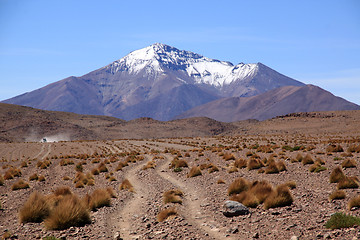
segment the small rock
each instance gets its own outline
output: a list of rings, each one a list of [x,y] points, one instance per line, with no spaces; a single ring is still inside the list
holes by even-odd
[[[331,239],[331,235],[327,233],[322,237],[325,239]]]
[[[290,240],[298,240],[298,237],[294,235],[294,236],[291,237]]]
[[[254,238],[256,239],[259,238],[259,233],[258,232],[254,234],[253,237]]]
[[[121,238],[120,233],[121,232],[116,232],[114,236],[114,240],[123,240],[123,238]]]
[[[240,203],[235,201],[232,201],[228,200],[230,201],[225,201],[225,203],[223,207],[223,213],[226,217],[230,217],[242,215],[246,215],[250,213],[249,209],[247,207]]]
[[[318,238],[322,238],[323,236],[321,233],[317,234],[316,238],[317,237]]]

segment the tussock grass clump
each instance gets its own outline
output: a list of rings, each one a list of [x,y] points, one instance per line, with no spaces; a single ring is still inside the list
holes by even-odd
[[[356,153],[354,152],[359,153],[360,153],[360,145],[357,145],[353,144],[348,147],[347,152],[352,153]]]
[[[30,176],[29,177],[29,181],[34,181],[38,180],[38,175],[35,173]]]
[[[68,181],[72,179],[68,176],[64,176],[63,179],[64,181]]]
[[[240,193],[239,194],[231,195],[230,200],[235,201],[237,201],[241,203],[247,207],[256,208],[260,203],[257,197],[249,192],[250,191],[244,191]]]
[[[38,180],[40,182],[42,182],[46,180],[44,176],[43,175],[39,175]]]
[[[312,172],[316,173],[327,170],[327,168],[323,166],[318,162],[316,162],[309,167],[309,171]]]
[[[98,169],[100,173],[103,172],[108,172],[108,168],[106,166],[104,162],[103,162],[98,165]]]
[[[339,181],[337,187],[339,189],[344,189],[355,188],[359,188],[359,181],[357,177],[347,177],[347,176],[345,177],[340,180]]]
[[[183,196],[183,192],[181,190],[177,189],[173,189],[168,191],[163,194],[163,199],[165,204],[168,203],[177,203],[182,204],[182,200],[181,197]]]
[[[200,167],[196,166],[195,166],[191,168],[187,176],[189,178],[198,176],[202,175],[202,173],[200,169]]]
[[[51,165],[51,161],[50,160],[46,160],[42,161],[39,160],[37,163],[37,167],[41,169],[46,169]]]
[[[84,200],[86,204],[90,210],[95,210],[102,207],[106,206],[110,206],[111,202],[111,197],[109,193],[106,189],[95,189],[91,195],[87,195]]]
[[[297,162],[301,162],[303,159],[303,157],[299,152],[294,159],[293,157],[291,160],[292,163]]]
[[[87,208],[83,202],[75,195],[64,195],[59,201],[44,222],[46,228],[50,230],[59,230],[66,229],[72,226],[82,226],[91,223],[90,214]]]
[[[346,195],[345,191],[341,190],[336,190],[330,194],[329,199],[330,201],[338,199],[345,199]]]
[[[273,160],[269,162],[267,168],[266,166],[265,173],[268,174],[272,174],[279,173],[280,171],[278,167],[278,166],[274,160]]]
[[[240,169],[242,168],[246,168],[247,166],[247,161],[241,158],[236,160],[235,159],[234,165],[235,167]]]
[[[340,181],[341,179],[345,178],[345,175],[342,170],[341,167],[337,166],[339,167],[337,167],[331,172],[330,177],[330,183],[336,183]]]
[[[15,177],[20,177],[22,174],[21,170],[15,167],[11,167],[5,172],[4,177],[5,180],[13,179]]]
[[[23,189],[29,188],[30,187],[28,183],[21,179],[18,180],[18,181],[13,184],[11,188],[13,191]]]
[[[122,162],[119,162],[116,168],[116,172],[117,171],[123,170],[121,169],[125,167],[128,166],[128,163],[124,161],[120,161]]]
[[[353,159],[345,159],[341,164],[342,167],[345,168],[356,168],[356,161]]]
[[[59,163],[60,167],[61,166],[73,165],[74,163],[74,161],[70,159],[62,159]]]
[[[119,188],[121,190],[127,190],[131,192],[134,192],[134,190],[133,186],[128,179],[124,179],[121,184]]]
[[[295,189],[296,187],[296,182],[294,181],[289,181],[284,184],[286,185],[290,188],[288,189]]]
[[[272,186],[271,185],[271,184],[266,181],[256,181],[252,183],[249,190],[248,191],[258,199],[259,203],[263,203],[266,199],[266,198],[270,196],[270,194],[274,191]]]
[[[3,186],[5,181],[4,177],[2,177],[4,176],[0,174],[0,186]]]
[[[99,175],[100,173],[99,169],[97,168],[93,168],[91,171],[92,174],[95,175]]]
[[[225,153],[223,156],[223,158],[225,161],[234,160],[235,160],[235,156],[233,154],[229,153]]]
[[[161,211],[159,213],[157,216],[157,221],[160,222],[161,222],[167,219],[172,216],[176,216],[177,215],[177,211],[175,207],[171,207],[173,208],[168,208]]]
[[[188,165],[187,161],[186,161],[182,159],[178,159],[176,156],[172,161],[169,167],[169,169],[174,168],[181,168],[188,167]]]
[[[264,208],[266,209],[280,207],[292,205],[293,199],[292,195],[287,185],[283,184],[276,187],[275,191],[272,192],[266,199],[264,203]]]
[[[50,211],[50,207],[46,200],[45,196],[44,196],[36,191],[31,194],[29,198],[25,203],[20,209],[19,214],[19,218],[21,223],[34,222],[41,222],[49,215]]]
[[[238,172],[238,171],[237,167],[233,166],[232,166],[228,169],[228,173],[231,173]]]
[[[303,161],[301,161],[303,165],[312,164],[314,163],[314,161],[311,156],[312,155],[308,154],[301,160]]]
[[[53,194],[56,196],[60,196],[71,195],[72,193],[69,187],[67,186],[62,186],[57,188],[53,191]]]
[[[150,168],[155,169],[156,165],[155,161],[148,161],[147,164],[141,169],[145,170]]]
[[[218,179],[217,184],[225,184],[225,181],[221,179]]]
[[[116,195],[112,187],[107,187],[106,190],[109,194],[111,198],[116,198]]]
[[[350,200],[348,203],[348,209],[350,210],[354,207],[360,207],[360,194],[355,197],[351,199]]]
[[[329,145],[326,149],[327,152],[342,152],[344,151],[342,147],[339,145],[331,144],[333,145]]]
[[[327,222],[326,221],[325,227],[328,228],[332,229],[349,228],[355,226],[360,226],[360,218],[353,216],[338,212],[338,213],[333,214]]]
[[[254,158],[250,158],[252,159],[248,160],[247,165],[247,169],[249,170],[258,169],[264,166],[264,165],[261,161],[261,160]]]
[[[211,163],[208,165],[208,172],[211,173],[219,171],[219,168],[215,165]]]
[[[228,194],[229,196],[234,194],[238,194],[242,192],[247,190],[249,187],[249,182],[245,179],[240,177],[236,179],[229,185],[228,190]]]

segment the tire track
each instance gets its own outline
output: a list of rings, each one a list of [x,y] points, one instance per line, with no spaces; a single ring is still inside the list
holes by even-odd
[[[205,200],[202,196],[198,194],[196,189],[195,189],[189,184],[185,183],[180,180],[176,179],[167,173],[168,167],[172,159],[167,155],[165,155],[166,161],[158,168],[156,168],[157,174],[166,180],[170,182],[178,188],[184,192],[184,197],[185,199],[184,204],[186,207],[187,211],[184,212],[185,218],[189,221],[196,225],[200,229],[207,233],[214,239],[235,239],[229,236],[226,237],[226,233],[222,232],[217,228],[209,226],[209,222],[216,222],[211,217],[204,214],[201,210],[201,204],[204,204]]]

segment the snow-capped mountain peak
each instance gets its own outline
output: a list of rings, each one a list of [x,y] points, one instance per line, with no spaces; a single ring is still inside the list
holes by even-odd
[[[182,71],[186,73],[188,77],[198,84],[209,84],[218,88],[219,88],[234,81],[244,79],[252,75],[257,70],[257,64],[247,64],[241,63],[235,66],[230,62],[211,59],[195,53],[178,49],[161,43],[156,43],[145,48],[134,51],[117,61],[105,67],[113,73],[121,71],[127,71],[131,74],[137,74],[142,71],[145,71],[147,75],[153,77],[169,70]]]

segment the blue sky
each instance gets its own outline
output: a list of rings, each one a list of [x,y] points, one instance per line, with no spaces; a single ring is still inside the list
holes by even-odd
[[[360,0],[306,0],[296,1],[264,0],[242,1],[236,0],[208,1],[155,1],[116,1],[104,0],[100,1],[82,0],[0,0],[0,101],[44,86],[70,76],[80,76],[106,65],[126,55],[130,52],[158,42],[164,43],[181,49],[195,52],[211,58],[228,61],[236,64],[240,62],[248,63],[261,62],[283,74],[303,82],[317,85],[335,94],[360,105]]]

